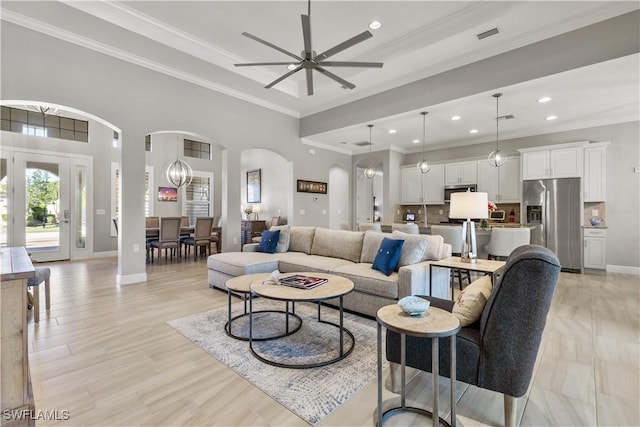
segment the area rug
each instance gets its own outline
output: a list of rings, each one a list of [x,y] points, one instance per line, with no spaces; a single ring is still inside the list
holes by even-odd
[[[369,383],[377,378],[377,334],[375,321],[347,313],[344,316],[344,325],[356,337],[352,353],[344,359],[332,364],[317,368],[302,369],[280,368],[261,362],[251,354],[248,342],[231,338],[225,333],[224,326],[227,321],[228,313],[225,307],[166,322],[174,329],[310,424],[315,425]],[[283,339],[254,342],[254,350],[270,359],[299,363],[310,363],[317,359],[326,360],[330,358],[339,341],[337,328],[317,322],[317,304],[297,303],[295,312],[302,320],[301,329],[294,334]],[[275,334],[284,327],[284,313],[265,313],[254,317],[254,337],[259,333]],[[285,304],[264,300],[254,301],[254,310],[282,310]],[[241,317],[233,323],[232,331],[239,335],[248,334],[248,317]],[[339,323],[338,311],[328,307],[322,307],[322,320]],[[234,303],[231,308],[234,316],[243,313],[243,303]],[[345,349],[351,341],[345,333]],[[291,326],[296,327],[299,321],[292,319]]]

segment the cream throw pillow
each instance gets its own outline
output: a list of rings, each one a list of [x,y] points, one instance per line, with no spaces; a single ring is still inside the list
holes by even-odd
[[[492,282],[488,275],[476,280],[466,287],[459,295],[454,304],[452,312],[459,319],[462,327],[467,326],[475,322],[479,319],[492,291]]]

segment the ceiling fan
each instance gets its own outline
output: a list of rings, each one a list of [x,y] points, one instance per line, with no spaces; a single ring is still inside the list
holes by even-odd
[[[290,52],[247,32],[243,32],[242,35],[270,47],[295,59],[298,62],[269,62],[233,64],[236,66],[259,66],[286,65],[290,66],[290,71],[265,86],[265,88],[270,88],[304,68],[306,75],[307,91],[308,95],[313,95],[313,76],[312,71],[315,70],[323,74],[350,89],[357,87],[352,83],[327,70],[325,67],[362,67],[381,68],[384,63],[374,62],[325,61],[326,59],[373,36],[369,31],[365,31],[319,54],[312,50],[310,15],[310,0],[308,2],[308,15],[301,15],[304,49],[300,56]]]

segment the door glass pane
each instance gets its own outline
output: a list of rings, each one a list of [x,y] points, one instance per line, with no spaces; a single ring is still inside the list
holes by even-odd
[[[186,198],[185,215],[189,217],[190,224],[195,224],[197,217],[205,217],[210,216],[210,203],[211,185],[209,177],[202,177],[194,176],[192,181],[186,188]]]
[[[74,218],[75,222],[75,247],[78,249],[84,249],[86,246],[86,238],[87,234],[86,225],[87,220],[86,205],[86,172],[84,166],[76,166],[75,175],[75,195],[76,199],[75,208],[75,214]]]
[[[59,206],[59,168],[57,164],[34,162],[27,161],[25,174],[26,190],[26,250],[42,251],[51,250],[58,250],[60,245],[59,228]]]
[[[8,216],[8,193],[7,188],[8,184],[7,171],[7,159],[0,159],[0,247],[7,247],[7,234],[8,230],[7,226]]]

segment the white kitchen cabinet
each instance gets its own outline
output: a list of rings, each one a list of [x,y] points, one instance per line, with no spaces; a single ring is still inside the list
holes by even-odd
[[[511,157],[502,167],[495,167],[490,165],[488,161],[478,161],[478,186],[477,190],[480,192],[488,192],[488,200],[498,203],[519,203],[522,185],[520,177],[520,157]]]
[[[423,178],[425,183],[424,187],[425,191],[424,196],[424,204],[444,204],[445,169],[443,164],[430,165],[430,170]]]
[[[590,228],[584,228],[584,268],[597,269],[606,269],[606,229]]]
[[[449,186],[452,185],[456,185],[477,184],[477,161],[467,161],[465,162],[445,163],[445,185]]]
[[[603,143],[598,143],[590,144],[584,150],[584,202],[598,202],[606,200],[606,149],[608,142]]]
[[[430,171],[426,174],[422,174],[415,165],[410,165],[401,167],[401,204],[444,204],[444,165],[440,164],[435,165],[430,165]]]
[[[522,180],[574,177],[583,177],[583,149],[588,144],[584,141],[579,143],[563,144],[551,147],[540,147],[532,149],[520,149],[522,161]]]

